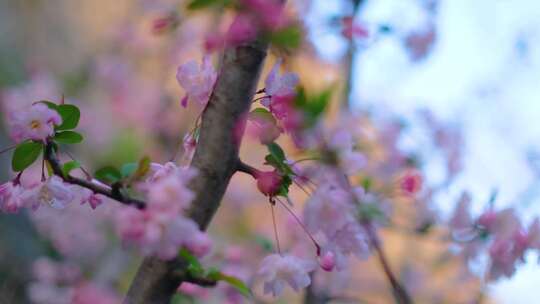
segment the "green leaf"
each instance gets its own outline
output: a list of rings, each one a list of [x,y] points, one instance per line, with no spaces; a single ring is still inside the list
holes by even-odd
[[[267,145],[268,151],[269,149],[270,154],[266,155],[265,160],[267,165],[269,165],[273,167],[277,170],[283,175],[285,176],[293,174],[293,170],[286,162],[286,158],[285,154],[283,150],[277,143],[272,143]]]
[[[121,172],[117,169],[114,167],[110,166],[106,166],[96,171],[94,175],[97,179],[106,183],[114,183],[120,180],[121,180],[122,176]]]
[[[77,132],[73,131],[65,131],[61,132],[57,132],[53,140],[59,143],[68,144],[75,144],[79,143],[83,141],[83,136]]]
[[[200,9],[207,8],[211,6],[225,6],[230,5],[232,1],[230,0],[193,0],[188,4],[187,8],[191,10],[195,10]]]
[[[136,180],[144,177],[149,172],[150,168],[151,161],[149,157],[145,156],[146,157],[141,158],[138,163],[128,163],[123,165],[121,169],[122,178],[125,179],[131,177],[132,180]]]
[[[62,170],[64,177],[67,177],[70,173],[73,170],[81,167],[80,163],[76,161],[70,161],[68,162],[67,162],[63,165]]]
[[[191,254],[187,249],[183,248],[179,251],[179,257],[184,259],[188,262],[188,266],[187,269],[193,277],[200,277],[204,275],[204,270],[197,257]]]
[[[270,34],[270,40],[273,45],[284,48],[296,49],[300,47],[302,40],[302,31],[298,25],[292,25],[274,32]]]
[[[80,110],[75,105],[67,104],[61,104],[63,105],[58,105],[56,109],[62,118],[62,124],[56,127],[56,130],[68,130],[76,128],[79,122],[80,118]]]
[[[223,281],[234,287],[234,288],[244,296],[248,298],[251,297],[252,293],[250,289],[243,281],[236,277],[227,275],[219,271],[214,270],[210,272],[207,276],[207,278],[212,280],[219,281]]]
[[[304,118],[305,128],[309,128],[316,124],[319,119],[326,109],[330,101],[332,94],[332,89],[330,88],[325,90],[314,96],[308,96],[303,88],[299,88],[295,97],[294,106],[302,111]]]
[[[256,235],[255,238],[255,242],[265,251],[269,253],[273,252],[274,251],[274,247],[272,242],[269,239],[262,235]]]
[[[123,179],[126,178],[127,178],[133,174],[137,169],[138,166],[137,163],[127,163],[123,165],[122,166],[120,170]]]
[[[133,177],[136,179],[142,178],[143,177],[150,171],[151,159],[147,156],[146,156],[139,160],[136,172],[135,172]]]
[[[290,176],[288,175],[286,175],[282,177],[282,178],[279,190],[277,194],[279,196],[288,197],[289,189],[289,188],[292,184],[292,180]]]
[[[12,160],[12,167],[13,171],[18,172],[22,171],[27,168],[35,162],[43,150],[43,144],[38,142],[29,141],[19,144],[15,149]]]
[[[274,117],[267,109],[261,108],[256,108],[249,113],[248,117],[250,120],[254,120],[261,119],[275,123],[276,123],[276,121]]]
[[[267,145],[267,147],[271,155],[276,158],[276,160],[283,162],[287,159],[283,150],[278,144],[274,143],[271,143]]]

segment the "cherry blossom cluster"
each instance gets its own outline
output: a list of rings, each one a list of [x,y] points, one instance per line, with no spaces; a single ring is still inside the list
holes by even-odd
[[[510,208],[500,210],[488,209],[474,219],[469,210],[471,200],[468,194],[464,193],[458,203],[449,223],[452,237],[460,247],[462,256],[468,261],[474,260],[487,248],[490,263],[486,272],[486,279],[491,280],[496,280],[502,277],[509,277],[513,276],[519,264],[525,262],[525,254],[530,250],[540,250],[540,220],[537,218],[532,221],[528,227],[523,224],[516,214],[514,209]]]
[[[164,259],[170,259],[177,256],[179,249],[183,247],[188,248],[195,255],[201,257],[208,253],[212,242],[207,235],[200,231],[196,223],[184,215],[185,211],[189,208],[194,197],[193,192],[187,188],[187,183],[197,174],[193,169],[179,167],[172,163],[168,163],[164,165],[153,164],[148,178],[138,186],[148,197],[146,209],[142,210],[127,206],[121,207],[116,217],[117,231],[123,240],[137,245],[145,255],[156,255]]]
[[[30,300],[34,303],[39,304],[88,304],[92,303],[109,304],[115,304],[120,302],[120,298],[114,291],[99,284],[85,280],[82,275],[80,268],[75,265],[67,263],[57,262],[47,258],[40,258],[34,262],[33,266],[35,281],[31,283],[28,291]]]

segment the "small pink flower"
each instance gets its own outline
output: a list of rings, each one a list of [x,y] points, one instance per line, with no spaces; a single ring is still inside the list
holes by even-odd
[[[183,147],[184,151],[183,158],[186,163],[192,162],[191,161],[195,152],[197,144],[197,142],[193,136],[189,133],[188,133],[184,136],[183,141]]]
[[[10,182],[0,185],[0,208],[3,212],[10,213],[16,213],[25,206],[25,202],[24,202],[22,194],[23,194],[24,190],[20,185],[13,182]]]
[[[330,272],[334,269],[335,265],[335,255],[331,252],[327,252],[320,258],[319,263],[322,269],[326,271]]]
[[[248,42],[252,40],[256,37],[258,31],[258,27],[252,16],[245,14],[238,14],[235,18],[231,24],[227,33],[226,41],[232,45],[237,45],[243,43]]]
[[[10,135],[13,140],[18,143],[26,140],[45,141],[50,136],[54,135],[54,126],[61,124],[62,120],[59,114],[55,111],[50,109],[44,104],[40,103],[36,103],[29,107],[22,110],[9,113],[8,122],[10,130]]]
[[[193,297],[198,298],[204,298],[208,296],[208,290],[195,284],[187,282],[184,282],[179,286],[178,291],[179,293]]]
[[[250,116],[246,126],[246,133],[247,135],[257,139],[263,144],[269,144],[275,141],[280,135],[282,131],[277,125],[275,120],[273,117],[259,116]]]
[[[489,279],[496,280],[501,277],[511,277],[515,273],[516,269],[515,263],[516,259],[513,253],[513,242],[509,239],[496,239],[493,243],[489,249],[489,255],[491,259],[491,263],[489,271]]]
[[[279,76],[279,72],[281,64],[281,60],[278,60],[268,75],[265,81],[265,91],[268,96],[271,99],[275,97],[283,97],[292,96],[296,94],[295,89],[299,82],[298,76],[294,73],[285,73]]]
[[[206,52],[210,53],[221,50],[224,47],[225,43],[225,38],[222,33],[210,32],[210,33],[206,35],[204,43],[204,48]]]
[[[326,184],[319,187],[307,202],[304,211],[304,217],[307,228],[313,233],[321,232],[328,237],[332,237],[341,229],[354,220],[353,214],[354,214],[353,206],[351,202],[351,197],[348,192],[336,185],[332,184]]]
[[[198,257],[202,257],[207,255],[209,253],[212,246],[212,241],[209,236],[205,233],[195,233],[195,235],[190,239],[186,242],[186,246],[191,253]]]
[[[284,12],[283,6],[280,1],[274,0],[243,0],[242,2],[249,8],[250,8],[253,14],[256,15],[257,19],[266,29],[273,31],[278,30],[288,24],[289,22],[287,15]]]
[[[422,187],[422,176],[419,171],[412,169],[405,172],[400,179],[399,184],[400,184],[400,188],[405,194],[410,195],[414,195],[420,191]]]
[[[264,294],[271,294],[275,297],[281,295],[287,283],[292,289],[298,292],[301,289],[306,287],[311,284],[309,273],[315,270],[317,266],[315,262],[310,260],[306,260],[290,255],[285,255],[273,254],[264,258],[257,274],[264,282]]]
[[[217,78],[217,73],[212,64],[210,56],[205,56],[200,66],[199,67],[195,61],[190,61],[178,67],[176,78],[181,87],[183,87],[186,93],[188,100],[195,102],[203,106],[207,104]]]
[[[74,292],[73,297],[71,304],[115,304],[120,303],[121,299],[117,294],[107,288],[99,286],[95,284],[88,282],[84,282],[74,288]]]
[[[368,38],[369,34],[368,30],[365,26],[356,24],[355,25],[354,20],[351,16],[347,16],[342,19],[342,27],[343,25],[342,34],[348,39],[359,38],[363,39]]]
[[[275,196],[279,191],[281,185],[282,179],[278,172],[274,171],[270,171],[268,172],[260,172],[257,176],[257,186],[259,190],[262,193],[267,196]]]
[[[480,215],[481,216],[477,219],[477,223],[487,230],[491,230],[492,229],[494,224],[496,224],[497,220],[497,216],[498,217],[496,212],[492,210],[487,210],[487,211]]]
[[[170,31],[174,29],[178,24],[178,20],[176,15],[172,14],[170,14],[170,15],[157,18],[152,21],[152,25],[151,29],[153,34],[157,35],[165,33]]]

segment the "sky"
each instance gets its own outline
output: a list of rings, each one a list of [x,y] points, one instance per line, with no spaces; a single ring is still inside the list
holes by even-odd
[[[411,62],[399,39],[388,37],[369,42],[369,46],[359,51],[354,69],[355,75],[352,98],[358,107],[383,107],[397,114],[412,118],[418,108],[428,108],[444,120],[461,126],[465,137],[464,155],[465,167],[453,188],[448,190],[448,197],[454,197],[463,189],[469,189],[480,211],[493,189],[498,189],[497,206],[517,206],[526,220],[540,215],[540,190],[539,175],[531,170],[527,156],[529,151],[540,151],[540,0],[440,0],[435,22],[437,29],[437,39],[429,56],[420,62]],[[421,6],[422,0],[368,0],[357,19],[368,24],[388,24],[395,28],[398,36],[412,29],[421,28],[429,19]],[[540,284],[540,265],[532,254],[512,279],[500,281],[490,286],[491,295],[500,303],[528,303]],[[307,21],[312,29],[311,37],[322,57],[329,61],[337,61],[344,52],[345,43],[339,36],[324,28],[321,17],[339,13],[346,9],[339,1],[313,0],[312,12]],[[442,207],[453,208],[449,201],[443,200]]]

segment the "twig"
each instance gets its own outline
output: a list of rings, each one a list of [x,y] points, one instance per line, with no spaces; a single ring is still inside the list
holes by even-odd
[[[74,177],[70,175],[64,175],[59,160],[57,159],[53,144],[51,143],[47,143],[45,149],[45,158],[50,165],[53,173],[58,176],[64,180],[64,182],[80,186],[88,189],[94,192],[94,193],[103,195],[113,199],[123,204],[133,206],[139,209],[144,209],[147,204],[143,201],[128,197],[122,194],[121,191],[113,191],[113,189],[108,188],[86,180]]]
[[[261,171],[249,165],[244,163],[240,160],[238,160],[237,163],[236,171],[241,172],[248,174],[252,176],[256,179],[261,173]]]
[[[390,267],[386,257],[383,251],[378,238],[372,224],[368,222],[364,222],[363,225],[367,233],[369,242],[374,249],[377,255],[379,261],[383,269],[384,273],[388,280],[391,286],[397,303],[400,304],[412,304],[413,302],[411,298],[406,290],[400,283],[392,271]]]

